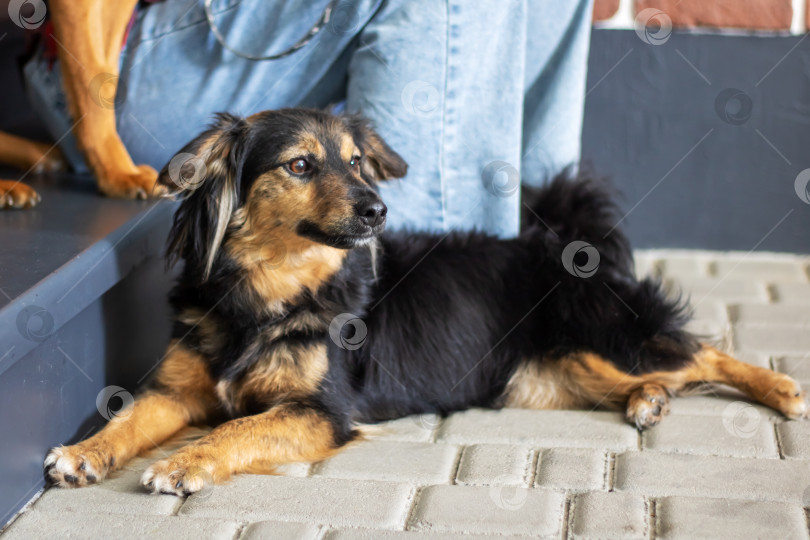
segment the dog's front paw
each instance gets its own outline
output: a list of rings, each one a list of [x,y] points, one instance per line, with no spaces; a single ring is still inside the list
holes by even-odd
[[[155,169],[147,165],[138,165],[133,172],[110,172],[100,174],[99,187],[104,194],[111,197],[133,199],[145,199],[151,196],[159,196],[165,194],[165,187],[156,184],[158,174]]]
[[[39,194],[31,187],[21,182],[0,180],[0,210],[5,209],[17,209],[30,208],[36,205],[41,199]]]
[[[145,488],[153,493],[173,494],[179,496],[187,496],[201,491],[212,486],[214,482],[213,474],[214,464],[198,459],[184,458],[178,454],[169,458],[156,462],[145,471],[141,479],[141,483]]]
[[[114,463],[114,458],[103,454],[97,450],[84,449],[79,445],[63,446],[54,448],[49,452],[44,461],[45,475],[53,483],[61,487],[82,487],[94,484],[103,480]]]

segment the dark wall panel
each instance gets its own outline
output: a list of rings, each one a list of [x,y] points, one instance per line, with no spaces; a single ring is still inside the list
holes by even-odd
[[[810,39],[793,36],[762,37],[695,34],[674,34],[662,45],[648,45],[632,31],[598,30],[593,31],[582,153],[600,171],[610,175],[623,193],[621,204],[627,216],[624,222],[636,247],[792,251],[810,254],[810,206],[796,194],[797,175],[810,166]]]

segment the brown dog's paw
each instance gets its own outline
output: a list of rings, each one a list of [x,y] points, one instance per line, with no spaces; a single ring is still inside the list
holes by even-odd
[[[781,375],[781,378],[771,391],[768,392],[765,399],[766,403],[781,412],[787,417],[793,419],[805,419],[810,417],[810,402],[807,394],[795,380],[785,375]]]
[[[31,187],[21,182],[0,180],[0,209],[18,209],[31,208],[41,201],[40,195]]]
[[[155,463],[146,470],[141,479],[141,484],[148,490],[155,494],[160,493],[181,496],[186,496],[209,489],[213,486],[214,482],[213,476],[210,471],[214,470],[214,464],[205,462],[204,460],[187,458],[180,453]]]
[[[669,402],[669,396],[664,388],[655,384],[645,384],[633,392],[629,397],[626,415],[627,420],[636,425],[637,429],[642,430],[657,425],[664,416],[668,414],[670,409]]]
[[[40,143],[36,143],[31,147],[29,158],[31,172],[36,174],[54,172],[60,172],[67,169],[67,163],[58,148],[54,147],[49,147]]]
[[[56,485],[63,487],[82,487],[101,482],[106,476],[109,470],[114,463],[114,458],[108,457],[95,450],[84,449],[79,445],[63,446],[54,448],[49,452],[44,462],[45,473],[47,478]]]
[[[147,165],[138,165],[135,172],[127,173],[114,173],[102,174],[99,183],[99,187],[104,194],[111,197],[131,199],[145,199],[149,197],[155,197],[163,195],[166,189],[161,186],[156,184],[158,174],[155,169]]]

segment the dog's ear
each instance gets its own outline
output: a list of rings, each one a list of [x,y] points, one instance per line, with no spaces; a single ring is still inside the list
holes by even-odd
[[[172,158],[159,174],[158,183],[182,200],[175,214],[173,224],[168,237],[166,252],[168,266],[174,265],[180,257],[186,260],[186,265],[197,269],[202,281],[208,278],[232,216],[237,207],[242,170],[246,154],[248,125],[244,119],[229,114],[219,113],[210,128],[189,143]]]
[[[387,144],[372,128],[366,119],[358,115],[346,116],[347,124],[355,140],[363,154],[364,172],[376,180],[384,180],[404,177],[407,173],[408,164],[393,150]]]

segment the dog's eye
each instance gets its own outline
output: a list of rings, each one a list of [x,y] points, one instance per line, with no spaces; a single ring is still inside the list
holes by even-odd
[[[353,156],[349,163],[349,164],[352,168],[352,169],[356,171],[359,170],[360,164],[361,164],[362,156]]]
[[[288,170],[294,174],[303,174],[310,171],[312,167],[310,163],[306,160],[302,158],[296,158],[287,164]]]

